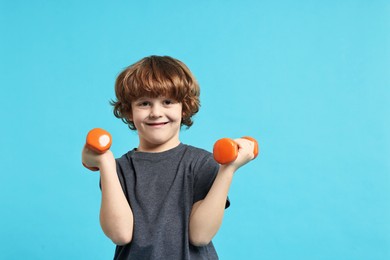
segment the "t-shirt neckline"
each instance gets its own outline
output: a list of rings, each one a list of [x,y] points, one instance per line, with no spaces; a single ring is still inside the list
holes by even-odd
[[[177,154],[180,153],[185,146],[183,143],[179,143],[177,146],[172,148],[165,151],[159,152],[147,152],[137,151],[137,149],[135,148],[129,153],[130,157],[134,159],[139,159],[154,160],[158,160],[165,159],[172,156]]]

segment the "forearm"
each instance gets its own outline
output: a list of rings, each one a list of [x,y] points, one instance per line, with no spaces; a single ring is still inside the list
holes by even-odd
[[[211,188],[204,200],[198,202],[195,204],[191,213],[189,228],[190,242],[195,245],[203,245],[208,244],[218,231],[222,223],[229,189],[233,178],[234,168],[232,167],[221,166],[221,167]]]
[[[100,167],[102,196],[100,214],[100,223],[103,231],[115,244],[122,245],[130,243],[132,239],[133,229],[133,214],[128,202],[124,194],[117,175],[115,164],[110,166],[104,166]]]

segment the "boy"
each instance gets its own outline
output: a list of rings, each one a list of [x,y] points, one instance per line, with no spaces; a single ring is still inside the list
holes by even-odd
[[[211,152],[180,143],[179,134],[182,125],[189,127],[193,124],[192,117],[199,111],[199,86],[189,69],[179,60],[165,56],[150,56],[141,60],[122,71],[117,78],[115,88],[117,100],[112,102],[115,116],[123,120],[130,128],[138,132],[139,146],[115,160],[111,150],[99,156],[84,146],[82,157],[83,163],[91,167],[96,167],[100,169],[102,197],[100,215],[100,223],[105,234],[117,245],[114,259],[219,259],[211,241],[221,225],[225,207],[229,206],[227,195],[235,171],[254,158],[253,149],[254,143],[245,139],[236,139],[239,149],[239,155],[235,161],[227,165],[219,165],[214,161]]]

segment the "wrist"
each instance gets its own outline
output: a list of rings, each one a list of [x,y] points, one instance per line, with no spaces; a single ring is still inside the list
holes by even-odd
[[[103,154],[102,155],[99,166],[100,172],[112,172],[112,170],[116,169],[116,164],[115,159],[111,151],[109,150]]]
[[[220,165],[220,173],[224,174],[224,175],[233,177],[233,176],[237,169],[232,165],[230,164],[226,164],[228,165]]]

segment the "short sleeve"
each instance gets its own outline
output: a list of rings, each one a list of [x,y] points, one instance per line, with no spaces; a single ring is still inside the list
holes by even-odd
[[[124,171],[123,167],[127,166],[126,165],[126,159],[127,161],[126,155],[124,155],[120,158],[117,158],[115,159],[116,163],[116,168],[118,179],[122,188],[122,189],[126,196],[127,195],[126,186],[124,175]],[[100,190],[102,189],[101,182],[101,177],[99,180],[99,186]]]
[[[214,181],[219,170],[219,165],[213,158],[211,154],[207,154],[207,155],[199,159],[196,164],[194,170],[194,176],[195,174],[194,183],[194,192],[193,199],[194,203],[205,198],[209,191]],[[229,198],[227,198],[225,208],[229,208],[230,204]]]

